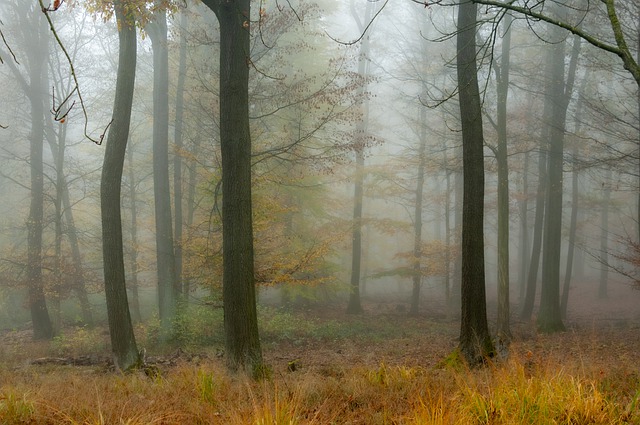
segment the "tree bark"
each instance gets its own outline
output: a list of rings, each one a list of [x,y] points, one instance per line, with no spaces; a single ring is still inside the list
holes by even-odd
[[[423,202],[424,178],[426,163],[426,145],[427,141],[426,132],[426,108],[422,107],[420,111],[420,123],[421,127],[420,136],[420,144],[418,154],[417,180],[416,184],[415,195],[414,225],[413,274],[413,284],[410,311],[410,315],[417,315],[419,311],[420,292],[422,281],[422,270],[421,266],[422,254],[422,224]]]
[[[526,285],[526,278],[528,274],[528,268],[530,257],[529,230],[528,215],[528,207],[529,187],[528,178],[530,157],[529,152],[525,152],[524,157],[524,164],[522,176],[522,198],[519,202],[520,218],[520,231],[519,258],[520,258],[518,282],[519,282],[519,300],[520,306],[524,304]]]
[[[361,270],[362,244],[362,218],[363,200],[364,170],[364,153],[362,147],[356,153],[356,165],[355,170],[354,193],[353,224],[352,235],[352,259],[350,285],[348,305],[346,310],[348,314],[359,314],[363,312],[361,304],[360,290]]]
[[[46,63],[49,51],[47,29],[44,17],[37,8],[33,12],[36,23],[34,28],[30,47],[27,54],[29,65],[29,91],[28,95],[31,109],[30,158],[31,187],[29,215],[27,223],[28,239],[27,261],[28,303],[30,310],[33,327],[33,339],[51,339],[53,335],[53,328],[47,307],[42,276],[43,203],[44,199],[43,166],[44,120],[44,103],[46,96],[46,90],[44,83],[47,68]]]
[[[183,10],[180,14],[180,38],[178,74],[176,93],[174,136],[174,141],[175,145],[174,152],[174,210],[175,214],[174,221],[174,236],[175,274],[177,281],[181,283],[180,292],[184,295],[185,299],[188,297],[188,287],[183,278],[183,228],[184,224],[183,215],[183,181],[182,160],[183,138],[184,104],[184,97],[186,73],[187,31],[187,12]]]
[[[226,359],[228,368],[233,371],[243,370],[256,376],[262,374],[263,363],[257,324],[256,295],[254,276],[254,261],[251,186],[251,142],[249,122],[249,100],[248,87],[250,59],[250,0],[221,1],[213,0],[202,0],[216,14],[220,27],[220,131],[222,166],[222,189],[223,193],[222,212],[223,234],[223,295]]]
[[[462,240],[461,325],[459,349],[469,364],[476,364],[493,354],[493,345],[489,334],[486,313],[483,216],[484,218],[484,174],[483,131],[481,107],[481,99],[478,86],[476,55],[477,6],[470,0],[464,0],[459,4],[458,15],[457,48],[457,73],[463,145],[463,174],[464,182],[463,195]]]
[[[497,245],[498,253],[498,296],[497,335],[502,341],[507,342],[511,339],[510,322],[509,267],[509,175],[507,151],[507,102],[509,86],[510,66],[511,33],[510,29],[512,20],[511,15],[507,13],[504,18],[503,24],[504,34],[502,40],[502,48],[500,64],[496,69],[498,99],[497,110],[498,144],[496,154],[498,173],[498,241]]]
[[[356,162],[354,182],[354,199],[352,241],[352,261],[349,297],[347,309],[347,314],[359,314],[363,312],[360,294],[362,251],[362,217],[364,194],[363,188],[365,171],[364,167],[365,159],[364,154],[366,134],[368,123],[368,99],[364,98],[363,115],[356,127],[356,135],[355,148]],[[358,62],[358,72],[360,76],[367,78],[369,66],[369,61],[366,56],[369,52],[369,37],[365,36],[360,46]],[[373,10],[373,2],[367,2],[366,6],[364,22],[367,23],[371,21]],[[366,83],[358,88],[358,94],[363,95],[367,89]],[[358,23],[361,30],[364,28],[353,8],[352,14]]]
[[[121,370],[128,370],[139,365],[140,361],[132,326],[126,290],[122,236],[121,203],[121,190],[123,167],[129,131],[135,78],[136,58],[136,30],[133,17],[126,10],[122,0],[115,0],[114,5],[119,37],[119,56],[112,124],[107,138],[101,180],[101,198],[103,253],[105,289],[109,327],[115,365]]]
[[[598,290],[598,299],[606,299],[608,296],[608,286],[609,258],[608,252],[609,250],[609,233],[608,229],[609,217],[609,207],[611,199],[611,182],[612,172],[609,166],[606,171],[603,187],[604,192],[601,207],[601,218],[600,255],[600,276]]]
[[[137,208],[137,190],[136,178],[134,168],[134,151],[133,146],[130,142],[127,147],[128,151],[126,155],[127,159],[128,170],[130,210],[130,235],[131,241],[128,253],[130,268],[130,279],[127,287],[131,296],[129,303],[133,321],[139,324],[142,320],[141,311],[140,311],[138,274],[139,270],[138,263],[138,257],[139,251],[138,247]]]
[[[175,265],[171,205],[171,192],[169,178],[168,139],[168,57],[166,12],[160,3],[156,0],[156,9],[153,22],[149,24],[149,35],[152,43],[154,68],[153,97],[153,166],[157,269],[159,312],[161,328],[160,339],[165,342],[170,336],[176,312],[177,285]]]
[[[567,316],[569,293],[572,276],[574,252],[575,252],[577,225],[579,197],[579,187],[578,183],[579,179],[579,173],[576,165],[575,164],[572,173],[572,202],[567,256],[567,260],[561,298],[561,316],[564,320]],[[573,156],[574,160],[577,159],[578,151],[577,143],[573,145]]]
[[[564,136],[565,131],[567,110],[572,93],[575,79],[575,74],[580,47],[579,38],[575,38],[571,60],[565,84],[565,41],[560,28],[553,26],[551,30],[553,39],[558,41],[550,47],[549,63],[551,68],[547,78],[550,78],[547,95],[547,101],[551,103],[551,110],[549,136],[548,186],[547,192],[542,267],[542,282],[540,308],[537,320],[538,329],[543,332],[554,332],[564,330],[560,305],[560,267],[562,224]]]
[[[574,163],[572,173],[572,202],[567,255],[567,260],[561,298],[561,312],[563,320],[567,318],[568,302],[570,289],[570,285],[573,275],[573,261],[575,252],[577,228],[579,205],[579,170],[577,165],[577,161],[579,152],[579,144],[574,141],[572,151],[572,155]],[[582,111],[583,100],[582,100],[588,78],[589,72],[587,71],[586,75],[583,77],[578,97],[576,109],[575,113],[577,118],[575,126],[575,134],[580,138],[581,123],[580,119]]]
[[[534,309],[536,295],[537,277],[540,263],[540,259],[542,247],[543,229],[545,210],[545,204],[547,184],[547,144],[545,138],[541,136],[538,160],[538,184],[536,194],[536,203],[534,221],[533,239],[527,279],[525,298],[520,317],[523,320],[530,320]],[[544,116],[549,116],[545,112]]]

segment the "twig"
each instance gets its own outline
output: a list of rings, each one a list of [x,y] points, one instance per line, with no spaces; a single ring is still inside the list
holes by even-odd
[[[69,64],[71,73],[75,86],[74,91],[76,90],[84,117],[84,136],[97,145],[101,145],[108,129],[113,121],[113,120],[106,126],[103,132],[98,139],[92,138],[88,133],[88,116],[84,101],[81,93],[79,84],[73,63],[69,54],[64,45],[60,39],[58,34],[49,15],[49,12],[57,10],[57,8],[51,10],[45,7],[42,0],[38,0],[42,10],[48,22],[50,28],[58,45],[59,45],[65,56]]]

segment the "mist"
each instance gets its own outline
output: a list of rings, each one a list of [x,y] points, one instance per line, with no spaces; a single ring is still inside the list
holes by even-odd
[[[146,358],[194,351],[220,362],[231,373],[263,374],[269,367],[295,369],[305,364],[330,367],[307,353],[331,346],[331,353],[346,352],[357,328],[364,339],[393,346],[384,324],[396,324],[409,338],[442,331],[442,341],[402,359],[421,365],[458,350],[468,365],[529,352],[539,335],[568,343],[571,334],[621,332],[636,339],[640,320],[639,265],[640,259],[640,50],[637,9],[631,0],[617,1],[618,22],[607,19],[607,5],[535,7],[504,7],[494,2],[374,2],[319,0],[292,2],[157,1],[135,7],[124,2],[36,2],[5,0],[0,7],[0,96],[4,107],[0,112],[0,328],[2,361],[10,363],[23,344],[33,344],[38,358],[107,358],[114,370],[126,371],[154,363]],[[384,362],[377,358],[361,359],[364,364]]]

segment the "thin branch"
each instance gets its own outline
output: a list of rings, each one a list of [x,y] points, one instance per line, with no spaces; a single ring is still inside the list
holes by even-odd
[[[64,54],[70,67],[71,75],[74,81],[75,86],[74,90],[77,92],[84,118],[84,136],[97,145],[101,145],[108,129],[113,121],[112,119],[97,140],[93,138],[88,134],[88,115],[84,101],[80,90],[80,86],[73,63],[69,54],[61,40],[57,32],[49,15],[49,12],[57,10],[57,7],[52,10],[45,7],[42,0],[38,0],[41,7],[42,11],[45,16],[56,41]],[[61,3],[58,3],[58,8],[59,6]]]
[[[327,32],[325,32],[329,38],[335,42],[343,45],[350,46],[356,44],[362,40],[368,31],[379,15],[385,8],[389,1],[390,0],[386,0],[382,6],[374,15],[370,21],[369,21],[359,37],[354,40],[347,42],[341,41],[333,37]]]

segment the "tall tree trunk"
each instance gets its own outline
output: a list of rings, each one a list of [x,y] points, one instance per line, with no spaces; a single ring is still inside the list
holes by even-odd
[[[574,142],[573,149],[574,167],[572,171],[572,202],[568,245],[567,260],[561,298],[561,313],[563,320],[567,318],[568,302],[570,286],[572,277],[573,265],[573,259],[575,250],[577,226],[579,197],[579,172],[576,164],[578,153],[578,144]]]
[[[228,368],[234,371],[241,370],[257,375],[262,373],[263,363],[257,324],[256,295],[254,276],[254,261],[251,189],[251,142],[249,122],[249,99],[248,88],[250,57],[250,0],[221,1],[213,0],[202,0],[216,15],[220,25],[220,130],[222,165],[222,189],[223,193],[222,212],[223,236],[223,297],[226,358]]]
[[[608,167],[606,171],[605,180],[603,187],[604,192],[601,207],[601,218],[600,257],[600,275],[598,291],[598,299],[606,299],[608,295],[608,285],[609,257],[608,252],[609,232],[608,228],[609,216],[609,207],[611,199],[611,182],[612,174],[611,167]]]
[[[638,133],[637,137],[638,155],[638,183],[637,206],[636,216],[637,226],[637,238],[636,242],[640,244],[640,87],[637,92],[637,101],[638,123]],[[636,62],[640,65],[640,2],[636,3],[637,21],[637,35],[636,58]]]
[[[566,82],[565,81],[565,44],[564,35],[559,27],[552,27],[553,39],[560,40],[551,46],[549,61],[552,71],[547,75],[550,79],[547,95],[547,101],[552,103],[552,112],[549,123],[550,127],[548,174],[547,206],[545,215],[544,240],[542,266],[542,282],[540,307],[537,323],[539,330],[543,332],[552,332],[564,330],[560,306],[560,267],[562,224],[563,173],[564,138],[567,109],[572,95],[578,58],[580,50],[580,38],[574,38],[574,44]]]
[[[63,172],[65,147],[63,143],[59,143],[56,151],[53,155],[54,159],[54,167],[56,172],[54,205],[55,213],[54,234],[55,267],[54,265],[55,287],[52,296],[54,307],[53,324],[56,334],[60,329],[62,324],[60,303],[64,284],[64,275],[63,271],[64,263],[64,258],[62,252],[63,226],[63,218],[62,205],[63,189],[65,185],[65,181]],[[66,125],[60,131],[60,142],[66,133]]]
[[[119,37],[119,56],[112,124],[107,138],[101,180],[101,203],[104,271],[106,303],[111,342],[115,365],[122,370],[128,370],[137,366],[140,362],[131,320],[126,289],[122,235],[121,204],[121,187],[124,162],[129,131],[135,78],[137,44],[135,23],[132,14],[127,12],[122,0],[115,0],[114,5]]]
[[[463,144],[463,173],[464,177],[462,241],[461,327],[459,348],[465,359],[471,364],[476,364],[484,358],[493,354],[493,348],[487,324],[486,309],[483,218],[484,214],[484,174],[483,131],[480,93],[478,88],[476,54],[477,6],[470,0],[464,0],[459,4],[457,39],[457,73]]]
[[[503,24],[502,54],[499,67],[496,67],[497,89],[498,94],[497,111],[498,143],[496,155],[498,170],[498,273],[498,298],[497,335],[504,342],[511,340],[510,321],[509,266],[509,175],[507,149],[507,102],[509,86],[510,66],[511,33],[510,29],[513,18],[508,12],[504,17]]]
[[[137,323],[142,321],[139,298],[139,289],[138,276],[139,268],[138,263],[139,245],[137,231],[138,231],[137,224],[137,186],[134,165],[134,150],[133,146],[130,142],[128,146],[128,151],[126,155],[128,170],[130,210],[130,236],[131,240],[130,247],[128,252],[130,268],[130,278],[127,287],[131,296],[130,303],[129,303],[133,321]]]
[[[29,49],[27,54],[29,65],[29,91],[28,95],[31,109],[30,158],[31,185],[29,217],[27,222],[28,236],[27,265],[28,299],[33,327],[33,339],[51,339],[53,335],[53,328],[47,307],[42,276],[43,201],[44,197],[43,170],[44,118],[44,102],[46,98],[46,89],[44,85],[49,44],[46,24],[43,14],[36,8],[28,13],[34,13],[35,26],[33,30],[32,45]]]
[[[528,205],[529,189],[528,178],[530,156],[528,150],[524,155],[524,162],[522,178],[522,197],[519,202],[520,222],[519,267],[519,273],[518,277],[519,287],[519,304],[523,305],[525,296],[526,284],[526,277],[528,273],[528,268],[530,257],[529,230],[528,215]]]
[[[449,311],[457,315],[461,308],[461,301],[462,293],[461,289],[462,279],[462,267],[461,242],[463,217],[463,174],[460,169],[456,168],[454,172],[454,235],[455,239],[453,244],[458,247],[453,266],[451,286]],[[456,157],[462,156],[462,152],[458,152],[459,148],[456,148]]]
[[[421,266],[422,254],[422,224],[423,202],[424,178],[426,163],[426,145],[427,141],[426,128],[426,107],[420,108],[420,116],[419,125],[421,125],[420,138],[420,144],[418,154],[417,180],[415,192],[414,231],[413,263],[413,284],[410,311],[410,315],[417,315],[419,310],[420,292],[422,281],[422,270]]]
[[[547,184],[547,145],[544,135],[540,141],[540,145],[538,159],[538,183],[536,195],[536,203],[534,221],[533,239],[527,279],[526,292],[523,306],[520,317],[523,320],[530,320],[533,312],[536,296],[537,278],[539,267],[542,244],[545,209],[545,203]],[[549,116],[546,112],[543,116]]]
[[[196,188],[197,168],[198,164],[196,160],[192,160],[187,168],[189,169],[188,176],[188,184],[186,214],[186,228],[190,230],[193,224],[196,204],[195,198]],[[187,276],[183,276],[184,287],[183,292],[187,297],[191,290],[191,278],[187,273]],[[193,142],[193,150],[192,154],[197,155],[200,148],[201,139],[198,136]]]
[[[354,190],[353,226],[352,235],[352,259],[350,285],[349,297],[347,309],[347,314],[359,314],[363,312],[361,304],[360,290],[361,270],[362,244],[362,218],[363,200],[364,170],[364,155],[363,148],[356,151],[356,160]]]
[[[72,289],[78,298],[84,325],[93,326],[93,315],[86,287],[82,260],[69,191],[66,175],[64,171],[64,163],[67,132],[67,125],[62,125],[59,131],[55,132],[53,119],[49,118],[47,122],[47,129],[46,136],[52,155],[55,160],[56,174],[56,235],[58,235],[58,226],[60,230],[60,237],[65,233],[70,246],[73,265],[72,281]],[[58,241],[56,236],[56,258],[61,258],[58,253],[62,240]],[[62,264],[61,260],[57,262]]]
[[[182,283],[180,290],[185,297],[188,297],[187,286],[183,279],[183,224],[183,178],[182,174],[184,103],[184,97],[186,73],[187,31],[187,13],[184,9],[180,14],[180,42],[178,76],[176,90],[176,106],[174,132],[174,141],[175,145],[174,158],[174,205],[175,217],[174,221],[175,267],[175,274],[177,281]]]
[[[450,253],[451,237],[450,219],[451,209],[450,207],[451,203],[451,173],[448,167],[448,160],[446,152],[446,145],[443,154],[443,159],[445,174],[446,185],[445,202],[445,250],[445,276],[444,280],[445,292],[445,300],[448,313],[449,315],[449,307],[451,304],[451,257]]]
[[[573,273],[573,260],[575,251],[579,204],[579,170],[577,165],[579,152],[579,144],[574,141],[572,149],[573,166],[572,175],[572,202],[567,255],[567,260],[561,298],[561,312],[563,320],[567,318],[568,303],[570,287]],[[581,122],[580,117],[581,117],[583,101],[582,101],[589,73],[587,70],[587,74],[583,77],[578,97],[576,109],[575,134],[580,138]]]
[[[164,342],[170,336],[175,318],[176,310],[177,286],[173,238],[171,206],[171,193],[169,177],[168,137],[168,64],[167,27],[166,13],[160,1],[156,0],[155,4],[157,8],[154,14],[154,20],[149,26],[149,35],[152,43],[154,70],[153,97],[153,164],[156,246],[159,308],[159,313],[161,328],[161,338]]]
[[[365,159],[364,154],[366,134],[368,123],[368,99],[364,99],[363,115],[357,125],[356,134],[355,148],[356,162],[354,188],[354,199],[352,241],[352,260],[350,284],[349,299],[346,313],[353,314],[360,314],[363,310],[361,304],[360,294],[362,251],[362,215],[364,195],[364,167]],[[369,52],[369,37],[365,36],[360,46],[358,62],[358,74],[367,79],[369,67],[369,61],[366,56]],[[373,12],[373,2],[367,2],[364,23],[370,22]],[[367,89],[367,83],[358,88],[358,94],[363,95]],[[356,12],[352,10],[353,17],[358,21],[359,27],[363,29],[362,23],[358,19]]]

